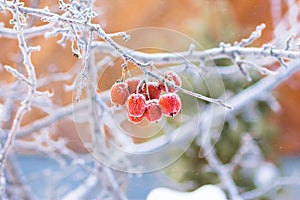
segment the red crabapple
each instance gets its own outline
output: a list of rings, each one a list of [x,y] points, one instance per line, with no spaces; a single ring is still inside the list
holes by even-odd
[[[161,119],[162,115],[162,112],[159,106],[158,100],[154,99],[154,100],[147,101],[147,105],[146,110],[144,115],[149,122],[155,122]]]
[[[118,105],[124,105],[126,102],[129,95],[128,86],[126,83],[122,82],[117,82],[111,87],[110,94],[111,102]]]
[[[130,116],[137,117],[141,117],[144,113],[146,109],[146,100],[144,96],[145,95],[140,94],[136,94],[134,93],[129,96],[127,100],[127,110]]]
[[[145,85],[143,86],[141,91],[140,93],[144,94],[146,98],[146,100],[156,99],[160,99],[159,98],[162,92],[158,84],[159,83],[153,82],[147,82],[145,87]],[[148,94],[147,92],[148,89]]]
[[[177,94],[173,93],[170,93],[162,95],[161,96],[159,99],[159,105],[163,114],[165,114],[167,116],[172,116],[170,117],[176,116],[179,111],[180,111],[181,107],[181,102],[180,98]]]
[[[138,124],[143,120],[144,116],[145,115],[143,115],[139,117],[130,116],[129,112],[127,116],[127,117],[129,121],[135,124]]]
[[[167,80],[173,82],[174,82],[175,85],[180,87],[181,85],[181,79],[179,75],[173,71],[166,71],[168,72],[164,72],[164,74]],[[164,82],[160,82],[159,85],[160,89],[166,92],[167,92],[166,88],[166,84]],[[168,87],[168,92],[172,93],[177,92],[177,89],[173,87],[169,86]]]
[[[129,78],[125,81],[128,85],[129,93],[132,94],[132,93],[136,93],[136,91],[137,87],[140,82],[140,79],[136,77],[132,77],[130,78]]]

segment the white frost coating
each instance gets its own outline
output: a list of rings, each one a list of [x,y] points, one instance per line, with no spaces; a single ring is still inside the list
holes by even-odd
[[[85,182],[79,186],[74,190],[69,193],[65,196],[64,196],[63,200],[77,200],[82,199],[82,198],[90,188],[94,186],[98,181],[96,176],[94,175],[90,175]]]
[[[227,199],[225,194],[218,186],[212,185],[205,185],[192,192],[181,192],[177,191],[167,188],[157,188],[151,191],[148,196],[146,200],[160,200],[162,199],[179,200],[225,200]]]
[[[271,163],[266,162],[262,164],[255,170],[254,175],[254,184],[258,187],[260,187],[272,184],[279,176],[279,173],[278,169],[275,165]]]
[[[0,121],[6,121],[7,119],[6,114],[5,116],[6,108],[3,104],[0,104]]]

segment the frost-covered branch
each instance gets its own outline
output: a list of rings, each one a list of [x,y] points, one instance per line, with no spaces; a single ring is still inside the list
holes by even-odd
[[[192,54],[188,51],[183,52],[165,53],[147,53],[136,51],[134,51],[127,49],[128,53],[137,59],[142,60],[146,63],[151,61],[154,64],[174,64],[183,63],[187,60],[191,62],[195,62],[203,60],[211,60],[223,58],[232,58],[232,54],[235,52],[242,57],[251,57],[251,58],[255,57],[262,58],[267,57],[271,57],[295,60],[296,59],[300,59],[300,52],[297,50],[288,50],[276,48],[272,47],[268,45],[265,47],[240,47],[236,46],[226,45],[225,46],[221,45],[221,47],[213,48],[201,51],[194,50]],[[98,51],[108,51],[113,50],[108,45],[101,42],[94,42],[92,46],[94,47],[99,47]]]
[[[238,189],[227,166],[222,164],[215,153],[214,149],[212,147],[208,141],[205,145],[201,145],[201,147],[203,151],[206,155],[205,159],[207,160],[209,165],[212,169],[214,171],[217,173],[220,179],[220,181],[223,187],[228,191],[230,199],[235,200],[242,200],[242,198],[239,193]]]
[[[86,198],[91,191],[91,189],[95,187],[95,186],[98,182],[99,181],[95,173],[91,173],[83,183],[73,190],[68,193],[63,197],[62,196],[62,200],[79,200],[85,198]]]
[[[276,180],[271,184],[267,186],[261,187],[254,190],[249,191],[241,194],[242,198],[246,200],[254,199],[258,198],[268,192],[275,189],[290,185],[300,185],[300,182],[299,177],[281,177]]]
[[[26,18],[20,12],[18,8],[19,3],[15,3],[17,4],[7,7],[13,15],[13,19],[14,27],[18,32],[17,36],[19,44],[19,47],[23,56],[23,63],[27,73],[30,84],[28,89],[27,96],[22,100],[21,105],[18,109],[14,118],[12,126],[10,130],[6,141],[0,154],[0,171],[1,187],[0,192],[2,198],[6,198],[5,195],[6,194],[5,190],[6,184],[4,172],[6,159],[13,144],[17,130],[19,129],[22,118],[26,112],[30,110],[31,102],[33,96],[36,92],[36,86],[37,82],[36,77],[35,70],[30,58],[31,51],[26,42],[23,31],[23,25],[26,21]],[[4,6],[7,6],[7,3],[4,3]]]
[[[74,112],[78,112],[87,108],[87,101],[84,101],[80,103],[74,106],[75,105],[70,105],[56,110],[50,115],[43,118],[37,120],[25,126],[22,126],[22,128],[16,132],[16,137],[22,137],[33,133],[49,126],[62,119],[70,116],[74,114]],[[8,131],[9,130],[5,131],[8,132]]]
[[[50,23],[48,24],[47,24],[39,26],[35,26],[28,28],[24,28],[23,32],[25,39],[28,39],[41,36],[42,35],[49,31],[53,26],[54,25]],[[16,30],[4,27],[0,25],[0,37],[8,38],[13,39],[15,39],[16,38],[18,33],[17,32]]]
[[[22,177],[22,173],[20,170],[15,158],[11,155],[9,155],[6,162],[7,167],[6,167],[8,175],[8,182],[10,183],[9,187],[10,187],[11,194],[8,195],[15,198],[21,198],[25,200],[33,200],[37,199],[32,190],[27,183],[27,181],[23,175]]]
[[[8,67],[7,65],[3,67],[14,76],[18,78],[19,80],[24,82],[25,83],[29,86],[31,86],[31,82],[22,74],[18,72],[18,71],[14,69],[9,66]]]

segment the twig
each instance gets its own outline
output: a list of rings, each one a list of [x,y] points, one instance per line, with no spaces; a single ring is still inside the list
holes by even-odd
[[[289,185],[300,185],[300,181],[299,177],[284,177],[282,178],[278,178],[278,180],[272,182],[272,184],[269,184],[266,186],[249,191],[241,194],[242,198],[246,200],[251,199],[256,199],[261,196],[268,192],[269,191],[278,188]]]
[[[41,36],[42,35],[51,29],[54,25],[50,23],[47,24],[39,26],[35,26],[28,28],[24,29],[23,32],[25,39],[28,39]],[[13,29],[0,26],[0,37],[8,38],[13,39],[15,39],[17,36],[17,31]]]
[[[263,158],[262,152],[261,151],[253,139],[253,137],[248,133],[242,135],[241,143],[239,148],[231,159],[231,161],[227,164],[230,169],[230,170],[232,174],[238,165],[244,167],[246,164],[248,168],[249,167],[257,166],[257,164],[261,162]],[[253,163],[245,162],[245,160],[250,153],[252,156],[252,158],[254,154],[257,157],[253,158],[256,161]]]
[[[115,199],[120,200],[127,200],[127,198],[123,192],[121,190],[119,186],[116,181],[116,179],[113,174],[111,169],[103,165],[99,167],[100,172],[101,171],[104,172],[106,180],[108,181],[109,185],[113,186],[112,187],[112,194],[113,194]]]
[[[234,109],[228,111],[228,113],[233,113],[237,112],[250,102],[255,102],[256,99],[259,98],[262,93],[269,91],[278,86],[280,83],[288,78],[296,71],[300,68],[300,64],[297,62],[292,62],[291,64],[290,62],[290,67],[286,69],[279,69],[278,74],[275,76],[269,76],[264,78],[255,84],[244,90],[238,94],[233,97],[234,98],[227,100],[228,104],[232,105]]]
[[[85,49],[85,53],[83,61],[83,69],[79,81],[80,79],[79,87],[77,93],[76,92],[75,102],[79,102],[82,91],[85,86],[85,83],[87,78],[89,67],[88,61],[89,59],[91,47],[91,43],[93,38],[93,31],[91,30],[88,31],[89,35],[88,39],[86,43]]]
[[[116,33],[106,34],[110,37],[121,37],[126,41],[130,39],[130,35],[129,35],[125,32],[114,32]]]
[[[259,72],[263,75],[277,75],[278,73],[279,72],[268,70],[270,69],[264,68],[258,65],[253,62],[252,62],[245,60],[240,60],[237,62],[244,64],[245,64],[253,68]]]
[[[291,46],[291,42],[295,36],[293,33],[287,40],[286,42],[286,46],[284,50],[289,50]]]
[[[15,159],[10,155],[8,157],[6,162],[8,174],[9,174],[10,180],[9,182],[14,186],[13,190],[13,194],[10,194],[18,198],[20,198],[24,200],[35,200],[36,198],[31,189],[28,185],[25,179],[25,178],[16,164]]]
[[[18,137],[22,137],[37,131],[50,125],[65,117],[70,116],[75,112],[86,109],[87,107],[87,102],[85,101],[81,101],[83,102],[78,103],[75,105],[70,105],[56,110],[50,115],[43,118],[39,119],[32,123],[28,125],[22,127],[22,129],[16,132],[16,136]]]
[[[228,167],[222,164],[217,157],[214,150],[215,149],[211,147],[210,140],[203,145],[201,145],[202,150],[203,150],[206,155],[205,159],[207,160],[210,167],[217,173],[221,180],[222,185],[226,188],[229,194],[231,200],[242,200],[242,198],[239,193],[237,186],[236,186],[228,168]]]
[[[252,79],[250,75],[247,70],[245,70],[244,66],[243,68],[243,63],[240,58],[240,56],[236,53],[232,54],[234,55],[234,60],[242,74],[246,77],[246,80],[250,82],[251,80],[252,82]]]
[[[252,32],[249,38],[243,39],[241,41],[237,46],[242,47],[250,44],[257,39],[260,38],[262,31],[266,26],[264,25],[266,24],[262,24],[256,27],[256,31]]]
[[[63,197],[62,196],[62,200],[80,200],[84,198],[85,198],[86,195],[91,192],[91,189],[97,184],[99,179],[96,177],[96,173],[91,173],[86,179],[84,182],[74,189],[68,193]]]
[[[7,65],[4,66],[5,70],[6,70],[12,74],[13,76],[17,78],[21,81],[25,83],[29,86],[31,86],[31,82],[22,74],[15,69],[14,69],[11,67]]]

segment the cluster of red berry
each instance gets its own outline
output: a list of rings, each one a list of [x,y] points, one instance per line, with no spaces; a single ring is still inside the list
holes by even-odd
[[[181,101],[179,97],[176,93],[177,89],[174,87],[167,86],[165,82],[150,82],[142,81],[135,77],[131,77],[133,78],[128,78],[125,82],[117,81],[112,87],[110,92],[111,102],[117,105],[126,105],[127,107],[128,119],[132,122],[137,124],[137,123],[141,122],[144,117],[150,122],[155,122],[161,119],[163,114],[169,117],[172,117],[177,115],[181,108]],[[181,86],[181,80],[179,75],[172,71],[168,71],[164,73],[166,80],[173,82],[176,86]]]

